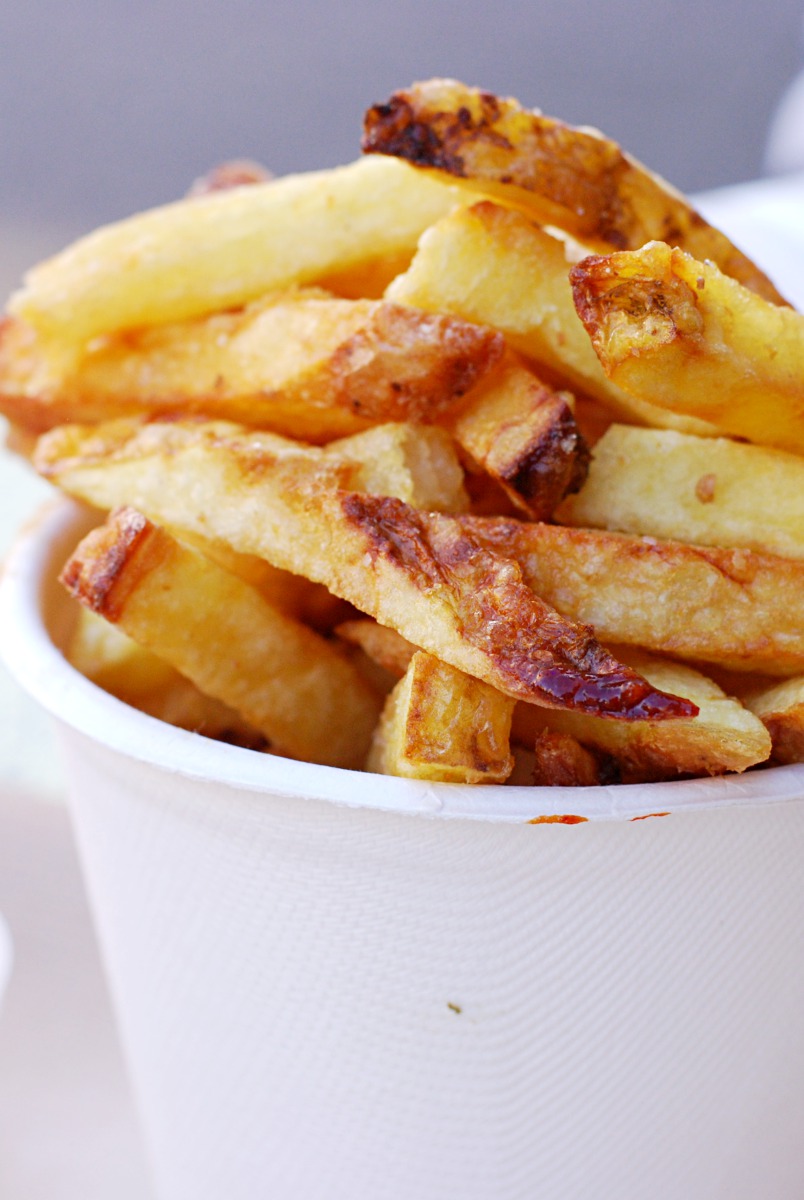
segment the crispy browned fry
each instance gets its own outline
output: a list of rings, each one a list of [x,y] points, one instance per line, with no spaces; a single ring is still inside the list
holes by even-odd
[[[100,421],[122,415],[199,414],[227,419],[313,441],[325,441],[361,430],[379,421],[433,419],[463,396],[503,354],[502,335],[447,315],[425,313],[388,302],[339,299],[320,291],[307,289],[274,294],[240,310],[137,330],[99,342],[73,363],[59,362],[46,338],[37,338],[23,323],[8,320],[0,331],[0,412],[40,431],[59,423]]]
[[[588,470],[589,452],[575,422],[573,397],[567,393],[554,391],[514,360],[509,360],[474,388],[456,415],[448,414],[441,420],[472,459],[500,484],[514,507],[533,519],[549,519],[562,497],[580,488]]]
[[[699,547],[647,537],[639,538],[616,533],[481,517],[461,517],[461,524],[470,536],[517,559],[534,591],[573,620],[591,624],[605,642],[644,647],[687,660],[717,663],[738,670],[789,676],[804,671],[804,562],[747,551]]]
[[[358,618],[342,622],[336,626],[335,631],[337,635],[352,644],[360,647],[370,659],[394,676],[401,678],[407,670],[411,659],[417,648],[395,631],[372,620],[365,618]]]
[[[666,430],[652,430],[613,424],[595,445],[589,475],[578,494],[567,499],[556,512],[556,520],[565,524],[599,527],[711,546],[742,547],[804,560],[804,458],[777,450],[721,438],[703,439]]]
[[[476,189],[529,209],[540,220],[566,230],[596,248],[634,249],[655,238],[684,247],[697,256],[717,262],[723,270],[775,303],[785,303],[768,278],[718,230],[709,225],[676,190],[594,129],[572,127],[534,110],[523,109],[518,102],[447,79],[432,79],[393,94],[388,102],[370,108],[365,116],[363,150],[402,158],[415,166],[435,169]]]
[[[89,609],[80,608],[77,623],[68,648],[68,660],[82,674],[115,697],[149,715],[181,728],[256,750],[267,749],[267,739],[245,721],[240,714],[215,698],[206,695],[173,667],[125,635],[120,629]]]
[[[512,770],[513,762],[509,747],[509,734],[514,701],[477,679],[453,668],[425,652],[416,651],[406,673],[388,698],[367,759],[367,769],[378,773],[413,778],[472,784],[504,782]]]
[[[763,682],[754,685],[748,676],[742,685],[735,689],[744,705],[763,722],[772,739],[772,759],[778,763],[804,762],[804,674],[781,682]]]
[[[114,331],[162,323],[243,305],[269,291],[296,285],[317,284],[336,273],[340,275],[413,251],[420,233],[463,198],[458,191],[392,160],[366,159],[332,170],[289,176],[258,185],[221,191],[154,209],[98,230],[31,270],[10,306],[15,315],[77,351],[91,339]]]
[[[540,735],[545,729],[566,734],[611,756],[616,762],[623,782],[632,782],[670,779],[683,775],[715,775],[729,771],[740,772],[768,759],[772,742],[761,721],[734,699],[729,697],[708,677],[689,667],[642,653],[618,648],[618,653],[658,687],[669,689],[694,701],[700,712],[693,719],[663,723],[641,722],[605,722],[585,714],[548,713],[531,705],[518,705],[515,714],[515,735],[518,740]]]
[[[251,430],[225,421],[196,423],[175,421],[144,424],[135,419],[124,418],[90,426],[61,426],[52,431],[51,446],[59,446],[60,452],[69,457],[73,446],[81,459],[99,463],[130,437],[135,437],[140,450],[171,455],[174,446],[186,446],[188,431],[195,427],[203,444],[234,447],[244,469],[258,473],[263,462],[270,464],[276,459],[291,459],[301,475],[306,465],[357,490],[369,490],[382,495],[394,495],[410,504],[430,510],[465,510],[467,500],[453,443],[446,432],[436,427],[396,424],[380,426],[321,448],[298,442],[268,432]],[[266,572],[253,562],[240,558],[223,564],[252,583],[262,586]],[[215,541],[213,532],[198,530],[201,535]]]
[[[715,266],[656,241],[636,251],[586,258],[570,271],[575,305],[606,373],[613,382],[645,402],[708,421],[721,431],[800,454],[804,453],[804,317],[791,308],[775,306],[728,277]]]
[[[133,508],[123,508],[85,538],[66,565],[61,578],[72,595],[173,666],[205,692],[233,708],[268,738],[274,749],[294,757],[335,766],[361,767],[379,714],[378,699],[349,661],[329,642],[267,604],[258,592],[153,524]]]
[[[226,540],[236,551],[261,555],[280,567],[307,576],[443,660],[516,698],[630,719],[675,717],[691,713],[690,704],[657,692],[600,648],[590,629],[565,620],[529,589],[517,564],[498,550],[486,549],[461,522],[471,519],[419,512],[397,499],[345,490],[356,475],[347,463],[325,459],[315,464],[307,454],[271,452],[259,435],[223,437],[219,426],[177,422],[132,430],[119,423],[103,427],[64,427],[43,435],[36,458],[39,470],[65,490],[103,508],[130,502],[164,525]]]
[[[594,786],[602,781],[598,762],[594,755],[569,734],[545,729],[537,735],[534,745],[534,758],[530,782],[536,786]]]
[[[448,312],[467,320],[501,330],[509,344],[559,384],[593,397],[617,414],[641,424],[682,429],[694,433],[717,433],[714,427],[637,399],[607,378],[574,307],[568,269],[575,260],[563,242],[535,225],[527,216],[486,200],[469,207],[456,209],[425,231],[409,269],[393,281],[386,294],[388,299],[434,312]]]

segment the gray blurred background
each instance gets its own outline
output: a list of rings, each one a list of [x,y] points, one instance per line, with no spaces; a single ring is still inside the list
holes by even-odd
[[[801,0],[606,0],[514,0],[491,7],[476,0],[412,0],[387,6],[362,0],[268,0],[31,0],[27,3],[0,3],[0,222],[16,233],[3,265],[3,279],[38,254],[95,225],[181,195],[192,179],[222,159],[250,155],[279,173],[331,165],[357,157],[363,108],[416,79],[448,74],[519,99],[569,121],[595,124],[684,190],[698,190],[756,177],[761,171],[766,134],[776,103],[802,63]]]

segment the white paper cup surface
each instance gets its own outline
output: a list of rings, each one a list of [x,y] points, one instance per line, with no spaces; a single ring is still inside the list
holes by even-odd
[[[78,537],[81,510],[62,503],[16,548],[0,592],[1,649],[10,668],[56,717],[66,755],[72,807],[86,876],[161,1200],[757,1200],[804,1196],[804,1031],[804,882],[804,767],[778,768],[735,778],[632,787],[575,789],[433,786],[296,763],[223,745],[163,725],[112,700],[70,669],[57,650],[70,618],[53,577]],[[529,824],[536,816],[585,815],[582,824]]]

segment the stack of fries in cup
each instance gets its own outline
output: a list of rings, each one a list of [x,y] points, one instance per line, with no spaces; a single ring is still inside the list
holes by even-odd
[[[77,546],[61,577],[82,606],[70,658],[94,682],[156,717],[251,748],[334,766],[440,781],[582,785],[674,779],[804,760],[804,318],[787,305],[763,273],[672,189],[605,138],[447,79],[401,91],[366,113],[363,158],[342,168],[270,180],[255,170],[222,172],[181,201],[99,230],[32,270],[11,303],[0,334],[0,410],[9,418],[12,444],[61,490],[111,514]]]

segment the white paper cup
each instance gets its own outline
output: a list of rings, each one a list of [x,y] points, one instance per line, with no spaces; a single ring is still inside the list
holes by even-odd
[[[76,540],[81,510],[62,503],[15,550],[0,595],[3,656],[17,677],[54,715],[63,738],[72,805],[86,877],[162,1200],[433,1200],[783,1200],[804,1195],[804,934],[804,767],[780,768],[733,778],[647,786],[577,789],[430,786],[261,756],[167,727],[111,699],[69,668],[57,650],[70,617],[53,576]],[[587,816],[582,824],[527,824],[551,813]]]

